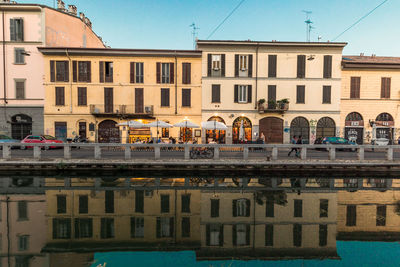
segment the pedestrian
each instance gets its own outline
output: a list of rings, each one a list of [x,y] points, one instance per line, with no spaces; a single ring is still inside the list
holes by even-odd
[[[399,135],[397,142],[398,140],[398,145],[400,145],[400,137]]]
[[[297,139],[296,135],[294,135],[291,140],[291,144],[295,144],[297,143]],[[294,150],[297,155],[297,149],[296,147],[292,147],[288,154],[289,157]]]
[[[297,140],[296,144],[300,144],[301,146],[302,142],[302,136],[300,135]],[[301,147],[299,147],[296,151],[296,157],[300,157],[299,156],[301,152]]]

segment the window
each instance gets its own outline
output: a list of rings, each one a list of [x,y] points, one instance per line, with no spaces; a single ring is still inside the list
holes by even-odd
[[[188,217],[182,217],[182,221],[181,228],[182,237],[190,237],[190,218]]]
[[[191,63],[182,63],[182,84],[190,84],[191,82]]]
[[[360,83],[361,77],[351,77],[350,92],[350,98],[355,99],[359,99],[360,97]]]
[[[143,238],[144,236],[144,218],[142,217],[131,217],[131,238]]]
[[[376,226],[385,226],[386,224],[386,205],[379,205],[377,206],[376,219]]]
[[[331,78],[332,76],[332,56],[330,55],[325,55],[324,58],[323,74],[323,78]]]
[[[156,236],[157,238],[168,237],[172,237],[174,233],[174,218],[172,217],[157,217]]]
[[[113,82],[113,62],[108,62],[100,61],[99,64],[99,69],[100,83],[107,82]]]
[[[71,236],[71,219],[53,219],[53,239],[69,239]]]
[[[326,199],[320,199],[320,218],[324,217],[328,217],[328,205],[329,201]]]
[[[243,85],[235,85],[235,95],[234,93],[235,99],[235,103],[250,103],[251,101],[251,86]]]
[[[247,70],[247,61],[248,57],[245,55],[240,55],[239,58],[239,70],[243,71]]]
[[[51,82],[68,82],[69,80],[69,62],[67,61],[55,61],[51,60],[50,63],[50,74]]]
[[[327,225],[319,225],[319,246],[321,246],[322,247],[327,245],[327,238],[328,230]]]
[[[265,246],[273,246],[273,225],[271,224],[266,224],[265,227]]]
[[[110,238],[114,238],[115,234],[114,225],[114,219],[112,218],[101,218],[101,238],[103,239]]]
[[[169,128],[162,128],[162,138],[168,138],[169,136]]]
[[[16,92],[15,90],[16,95],[16,99],[25,99],[25,80],[15,80],[15,86]]]
[[[78,218],[76,219],[75,220],[75,238],[92,238],[93,234],[93,227],[92,218]]]
[[[15,267],[30,267],[30,261],[31,257],[27,256],[15,256]]]
[[[302,225],[298,224],[294,224],[293,227],[293,245],[296,247],[300,247],[302,242]]]
[[[206,245],[209,246],[223,246],[224,239],[223,232],[223,228],[224,228],[222,224],[207,224],[206,227]]]
[[[15,48],[14,50],[15,54],[14,61],[15,64],[25,64],[25,52],[24,48]]]
[[[169,195],[161,195],[161,213],[168,213],[170,211],[169,202]]]
[[[305,75],[306,61],[305,62],[306,56],[304,55],[298,55],[297,58],[297,78],[305,78]]]
[[[78,87],[78,106],[86,106],[87,104],[87,88],[85,87]]]
[[[296,199],[294,201],[294,217],[302,217],[302,200]]]
[[[10,19],[10,41],[15,41],[19,42],[24,41],[23,18],[15,18],[14,19]]]
[[[237,224],[239,225],[234,225],[232,226],[233,230],[233,245],[236,246],[245,246],[250,244],[250,225],[246,224]]]
[[[87,214],[88,212],[88,196],[86,195],[80,195],[79,198],[79,213],[82,214]]]
[[[296,103],[299,104],[304,104],[305,102],[305,86],[303,85],[298,85],[297,88],[297,92]]]
[[[219,71],[221,68],[221,55],[212,55],[212,69],[215,71]]]
[[[189,194],[184,194],[186,195],[181,195],[181,200],[182,204],[181,208],[181,212],[188,213],[190,213],[190,199],[191,195]]]
[[[274,197],[272,196],[268,196],[266,202],[266,217],[274,217]]]
[[[246,199],[239,199],[237,200],[233,200],[233,217],[249,217],[250,215],[250,200]]]
[[[114,213],[114,191],[108,190],[106,191],[105,192],[105,212],[108,213]]]
[[[170,105],[170,93],[169,88],[162,88],[161,91],[161,107],[169,107]]]
[[[91,82],[91,62],[89,61],[72,61],[73,71],[73,81],[75,82],[79,81],[80,82]]]
[[[383,77],[381,79],[381,98],[390,98],[391,81],[391,78]]]
[[[331,86],[323,86],[323,96],[322,103],[325,104],[330,104],[331,102]]]
[[[276,109],[276,85],[268,85],[268,109]]]
[[[211,102],[214,103],[220,103],[220,87],[219,83],[217,86],[217,84],[213,84],[212,87],[212,98]]]
[[[135,212],[142,213],[144,212],[144,191],[142,190],[135,190]]]
[[[224,77],[225,75],[225,54],[208,54],[207,57],[207,76],[209,77],[213,76],[214,77]]]
[[[268,77],[272,78],[277,76],[277,55],[268,55]]]
[[[138,83],[143,83],[144,81],[144,63],[140,62],[136,62],[138,63],[135,63],[135,82]]]
[[[25,201],[19,201],[17,202],[18,210],[18,220],[28,220],[27,207],[27,202]]]
[[[216,218],[214,217],[219,217],[219,199],[211,199],[211,217]]]
[[[235,55],[235,77],[252,77],[252,55]]]
[[[27,235],[20,235],[22,236],[18,236],[18,250],[20,251],[24,251],[28,250],[29,246],[29,236]]]
[[[67,205],[66,200],[66,196],[64,195],[57,195],[57,214],[65,214],[67,210],[66,207]]]
[[[191,89],[182,89],[182,107],[190,107],[191,105]]]
[[[156,73],[157,77],[157,83],[164,83],[162,84],[170,83],[174,83],[174,63],[163,63],[157,62],[156,66],[157,68]]]
[[[356,214],[357,216],[356,209],[356,205],[347,205],[346,218],[346,226],[356,226],[356,219],[357,221]]]
[[[64,91],[64,87],[56,87],[55,90],[55,94],[56,106],[64,106],[65,104],[65,98]]]

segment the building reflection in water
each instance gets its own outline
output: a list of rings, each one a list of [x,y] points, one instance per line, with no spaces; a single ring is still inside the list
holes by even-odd
[[[382,179],[258,179],[180,179],[176,178],[164,179],[139,178],[125,179],[66,179],[47,178],[23,179],[18,182],[10,178],[3,178],[1,185],[1,266],[85,266],[94,261],[94,252],[121,251],[170,251],[193,250],[196,254],[196,260],[228,260],[235,259],[248,260],[255,259],[268,260],[291,259],[329,259],[340,260],[336,246],[336,240],[389,241],[400,241],[400,194],[400,180]]]

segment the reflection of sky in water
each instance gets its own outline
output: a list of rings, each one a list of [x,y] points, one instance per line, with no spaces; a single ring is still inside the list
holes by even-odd
[[[196,262],[195,252],[191,251],[181,252],[123,252],[95,253],[95,263],[90,267],[96,267],[101,263],[107,262],[106,267],[133,266],[137,267],[142,266],[148,267],[153,266],[171,267],[180,266],[211,266],[215,267],[258,266],[347,266],[400,266],[400,242],[395,243],[375,242],[359,242],[351,241],[349,242],[337,241],[337,251],[342,260],[304,260],[282,261],[201,261]]]

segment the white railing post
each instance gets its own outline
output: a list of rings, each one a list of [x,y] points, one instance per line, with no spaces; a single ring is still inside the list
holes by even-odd
[[[39,146],[34,146],[33,149],[33,155],[34,159],[40,159],[41,157],[41,147]]]
[[[190,158],[190,150],[188,145],[185,145],[184,148],[184,159],[187,160]]]
[[[275,145],[272,149],[272,160],[277,160],[278,158],[278,147],[275,147]]]
[[[307,156],[307,148],[306,147],[302,147],[301,149],[300,147],[301,151],[300,156],[302,160],[306,160]]]
[[[95,144],[94,151],[94,155],[95,159],[101,159],[101,148],[99,144]]]
[[[249,148],[246,146],[244,146],[243,149],[243,158],[244,160],[248,160],[249,154]]]
[[[392,147],[388,147],[387,149],[387,153],[386,156],[388,161],[392,161],[393,159],[393,149]]]
[[[358,160],[360,160],[360,161],[364,160],[364,147],[360,147],[358,150]]]
[[[64,147],[64,158],[67,159],[71,159],[71,147],[65,144]]]
[[[160,146],[159,145],[155,145],[154,149],[155,155],[155,159],[160,159]]]
[[[330,147],[328,148],[329,150],[329,159],[331,160],[335,160],[336,156],[336,148],[334,147]]]
[[[125,145],[125,150],[124,152],[125,160],[130,160],[131,158],[131,146],[129,145]]]
[[[214,148],[214,159],[219,159],[219,147],[217,146],[212,147]]]
[[[10,159],[11,157],[11,146],[3,144],[2,149],[3,159]]]

